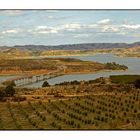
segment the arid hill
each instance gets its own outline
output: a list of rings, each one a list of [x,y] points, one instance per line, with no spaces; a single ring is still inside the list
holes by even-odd
[[[56,71],[60,73],[68,74],[75,73],[91,73],[102,70],[125,70],[129,67],[122,65],[116,64],[115,62],[113,63],[108,63],[104,64],[96,62],[90,61],[83,61],[78,59],[72,58],[46,58],[44,59],[14,59],[0,60],[0,74],[18,74],[16,73],[25,74],[29,73],[36,74],[40,74],[47,73],[52,71]]]
[[[64,56],[64,55],[68,56],[73,55],[92,55],[100,53],[113,53],[120,56],[126,56],[139,57],[140,55],[140,43],[138,42],[136,43],[129,44],[123,43],[92,43],[74,44],[60,45],[54,46],[36,45],[29,45],[21,46],[19,45],[11,47],[3,46],[0,47],[0,57],[1,59],[6,58],[6,59],[21,58],[30,58],[43,57],[60,55]]]
[[[22,57],[20,58],[25,57],[31,57],[32,56],[32,52],[30,52],[30,51],[26,49],[12,48],[4,48],[6,49],[3,48],[0,52],[0,58],[6,59],[13,58],[18,58]]]

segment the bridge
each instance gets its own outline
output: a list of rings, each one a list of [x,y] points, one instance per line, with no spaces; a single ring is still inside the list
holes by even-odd
[[[56,72],[49,72],[51,73],[36,75],[28,76],[20,77],[7,80],[9,81],[13,81],[17,87],[27,85],[34,83],[36,83],[40,81],[48,80],[48,79],[56,77],[62,75],[63,73],[59,71],[54,71]]]
[[[6,80],[7,81],[13,81],[17,87],[27,85],[34,83],[36,83],[40,81],[48,80],[48,79],[56,77],[64,74],[65,73],[65,69],[68,67],[61,65],[57,67],[59,68],[58,69],[51,72],[49,72],[45,74],[32,75],[19,77]]]

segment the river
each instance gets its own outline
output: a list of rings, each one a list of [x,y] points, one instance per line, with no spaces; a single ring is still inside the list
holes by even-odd
[[[125,74],[140,74],[140,58],[128,57],[119,57],[112,54],[96,54],[98,55],[86,56],[58,56],[56,57],[69,58],[76,58],[87,61],[92,61],[104,63],[111,62],[115,62],[119,64],[123,64],[127,66],[128,66],[128,70],[124,71],[101,71],[96,73],[90,74],[75,74],[65,75],[53,78],[48,80],[48,81],[51,85],[62,82],[66,81],[81,80],[90,80],[95,79],[101,77],[109,77],[110,75]],[[27,85],[24,87],[35,88],[41,87],[44,81],[41,81],[41,82],[30,84],[32,85]],[[19,76],[0,76],[0,82],[5,81],[3,80],[14,78]]]
[[[4,80],[5,81],[9,79],[21,77],[17,75],[0,75],[0,82],[1,84]]]
[[[51,85],[62,82],[66,81],[81,80],[90,80],[95,79],[101,77],[109,77],[110,75],[127,74],[140,74],[140,58],[128,57],[119,57],[112,54],[96,54],[98,55],[86,56],[64,56],[65,58],[69,57],[70,58],[77,58],[83,60],[91,61],[95,61],[103,63],[111,62],[115,62],[119,64],[123,64],[127,66],[128,66],[128,70],[124,71],[102,71],[92,74],[75,74],[65,75],[53,78],[48,80],[48,81]],[[31,88],[36,88],[41,87],[44,81],[43,81],[29,85],[25,86]],[[63,56],[58,56],[59,58]]]

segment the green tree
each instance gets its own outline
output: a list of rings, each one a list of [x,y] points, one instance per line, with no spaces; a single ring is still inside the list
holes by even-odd
[[[6,97],[10,97],[14,96],[15,92],[15,90],[12,85],[8,85],[8,87],[7,85],[5,89],[4,92],[5,90],[5,95]]]
[[[140,88],[140,79],[137,79],[134,83],[134,84],[136,88]]]
[[[4,92],[2,91],[0,91],[0,102],[2,100],[4,96]]]
[[[48,82],[46,81],[45,81],[42,86],[43,87],[49,87],[50,86]]]
[[[12,80],[10,85],[12,86],[16,86],[15,82],[13,81]]]

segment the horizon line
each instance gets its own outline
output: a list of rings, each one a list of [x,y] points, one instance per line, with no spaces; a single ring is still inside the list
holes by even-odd
[[[132,45],[130,44],[140,43],[140,40],[139,42],[137,41],[135,42],[130,42],[132,43],[124,42],[98,42],[100,43],[96,42],[83,43],[79,43],[65,44],[66,43],[62,44],[53,45],[39,44],[25,44],[21,45],[23,44],[17,45],[11,45],[7,46],[9,45],[4,45],[0,46],[1,47],[10,47],[23,46],[55,46],[68,45],[75,45],[88,44],[125,44]]]

